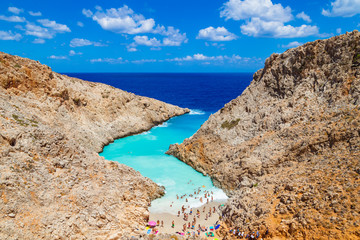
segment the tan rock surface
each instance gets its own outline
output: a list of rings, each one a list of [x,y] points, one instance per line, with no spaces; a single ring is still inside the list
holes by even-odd
[[[151,200],[163,195],[163,189],[131,168],[114,162],[106,161],[98,155],[104,145],[118,138],[143,131],[174,116],[184,114],[187,110],[152,99],[135,95],[103,84],[83,81],[53,72],[50,68],[35,61],[0,53],[0,239],[104,239],[114,236],[127,240],[139,227],[144,225],[149,215],[148,208]]]
[[[263,233],[267,225],[270,229],[270,235],[277,239],[360,239],[360,98],[360,32],[354,32],[324,40],[320,40],[289,50],[282,54],[274,54],[266,60],[264,68],[255,73],[251,85],[237,98],[227,104],[219,111],[211,116],[195,134],[180,145],[172,145],[168,152],[203,173],[211,176],[216,185],[226,190],[231,197],[223,212],[225,220],[229,227],[237,227],[244,230],[255,230],[259,227]]]

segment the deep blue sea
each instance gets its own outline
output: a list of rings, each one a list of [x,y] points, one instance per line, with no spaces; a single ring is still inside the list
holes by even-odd
[[[121,89],[141,95],[154,98],[183,107],[191,108],[191,113],[176,117],[144,133],[117,140],[105,147],[101,154],[105,159],[115,161],[130,166],[158,184],[165,187],[165,196],[152,202],[150,212],[163,212],[176,214],[182,205],[192,208],[199,207],[207,201],[206,194],[210,194],[214,201],[222,202],[228,198],[223,191],[213,186],[210,178],[197,172],[189,166],[175,158],[165,154],[170,144],[181,143],[184,139],[193,135],[208,118],[210,114],[220,109],[224,104],[237,97],[249,85],[253,75],[241,73],[235,74],[165,74],[120,74],[116,73],[96,74],[92,73],[86,74],[68,74],[68,75],[86,80],[105,83]],[[182,199],[177,199],[177,196],[186,196]],[[204,202],[200,202],[201,196]]]
[[[157,99],[162,101],[191,109],[200,109],[203,111],[214,113],[224,106],[224,104],[240,95],[242,92],[251,82],[253,73],[65,73],[67,75],[85,80],[104,83],[132,93]]]

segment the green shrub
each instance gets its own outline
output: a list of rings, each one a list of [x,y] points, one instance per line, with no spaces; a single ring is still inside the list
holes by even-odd
[[[240,120],[241,119],[235,119],[237,120],[233,120],[229,122],[227,121],[223,122],[221,126],[223,128],[225,128],[229,130],[236,126]]]

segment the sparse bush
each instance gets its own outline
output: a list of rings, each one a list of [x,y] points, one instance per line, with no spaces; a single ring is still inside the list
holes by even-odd
[[[81,100],[78,98],[74,98],[73,101],[76,106],[81,106]]]
[[[235,119],[237,120],[233,120],[229,122],[227,121],[223,122],[221,126],[223,128],[225,128],[229,130],[236,126],[240,120],[241,119]]]

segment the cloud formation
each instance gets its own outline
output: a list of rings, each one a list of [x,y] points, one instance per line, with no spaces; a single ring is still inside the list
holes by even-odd
[[[331,2],[331,9],[323,9],[322,11],[322,15],[330,17],[351,17],[360,13],[360,0],[336,0],[333,2]]]
[[[45,42],[45,40],[40,38],[35,39],[32,43],[37,44],[44,44]]]
[[[104,63],[117,64],[121,64],[129,62],[127,60],[125,61],[120,57],[118,58],[105,58],[91,59],[90,62],[93,63]]]
[[[111,31],[116,33],[135,34],[147,33],[152,32],[155,26],[155,22],[153,18],[145,19],[144,15],[133,13],[135,12],[126,5],[122,7],[117,9],[113,8],[108,9],[104,12],[101,8],[97,7],[97,11],[93,14],[91,10],[83,9],[82,13],[87,17],[91,18],[95,21],[105,30]]]
[[[18,41],[22,38],[21,34],[15,33],[10,32],[12,31],[0,31],[0,40],[13,40]]]
[[[9,22],[24,22],[27,20],[23,17],[15,16],[9,16],[9,17],[2,15],[0,15],[0,20],[6,21]]]
[[[29,13],[28,11],[29,15],[36,17],[41,16],[42,16],[42,13],[41,12],[37,12],[29,11]]]
[[[70,50],[69,53],[70,56],[81,55],[82,55],[82,52],[75,52],[74,50]]]
[[[211,56],[207,56],[203,54],[198,53],[191,56],[189,55],[185,57],[179,58],[166,59],[165,61],[170,62],[199,62],[216,63],[220,64],[227,63],[237,64],[248,63],[260,63],[262,60],[258,58],[251,58],[243,57],[234,54],[230,56],[226,55]]]
[[[146,36],[136,36],[135,38],[134,36],[134,40],[137,45],[142,45],[156,47],[161,46],[161,42],[154,37],[150,39]]]
[[[70,47],[75,47],[92,46],[90,45],[98,47],[107,46],[99,42],[95,42],[85,39],[75,38],[70,41]]]
[[[36,24],[30,23],[28,22],[25,27],[25,34],[28,35],[34,36],[38,38],[52,39],[55,35],[57,33],[49,31],[49,29],[40,26],[34,25]]]
[[[297,47],[303,44],[304,43],[301,43],[297,41],[292,41],[294,42],[290,42],[290,43],[286,45],[282,45],[283,48],[292,48]]]
[[[237,37],[236,35],[228,31],[225,27],[221,27],[215,28],[211,26],[210,27],[203,29],[200,30],[196,39],[202,39],[210,41],[230,41],[236,39]]]
[[[146,19],[143,15],[135,13],[133,10],[126,5],[118,9],[112,8],[104,10],[99,6],[96,6],[96,12],[94,13],[88,9],[83,9],[82,12],[86,17],[91,18],[95,21],[105,30],[120,34],[141,35],[134,37],[134,42],[127,49],[131,51],[136,51],[136,46],[140,45],[149,46],[179,46],[183,43],[187,43],[188,40],[185,33],[180,33],[180,30],[170,26],[166,27],[162,25],[156,25],[155,20],[151,18]],[[143,34],[157,34],[163,36],[163,39],[159,39],[155,37],[144,36]]]
[[[264,21],[258,18],[252,18],[248,23],[241,26],[241,32],[245,35],[256,37],[265,37],[284,38],[288,38],[305,37],[318,34],[319,30],[317,26],[303,25],[298,27],[294,27],[290,25],[284,25],[284,23],[275,21]]]
[[[281,4],[273,4],[271,0],[230,0],[225,3],[220,14],[221,17],[225,17],[226,20],[230,19],[237,20],[245,20],[254,17],[260,18],[265,21],[272,21],[287,22],[293,19],[291,12],[291,8],[289,7],[284,8]]]
[[[309,23],[313,21],[311,20],[310,16],[309,16],[303,12],[302,12],[298,14],[297,13],[296,18],[297,18],[301,19]]]
[[[285,23],[294,19],[290,6],[284,7],[280,4],[273,4],[271,0],[230,0],[224,4],[219,15],[227,20],[231,19],[236,20],[245,20],[245,23],[240,26],[242,34],[255,37],[263,37],[286,38],[304,37],[318,34],[319,31],[317,26],[304,25],[297,27],[290,25],[285,25]],[[308,21],[312,20],[304,12],[298,14],[298,17]]]
[[[8,10],[10,12],[17,15],[25,10],[14,7],[9,7]]]
[[[68,57],[64,56],[60,56],[51,55],[51,56],[47,58],[51,59],[62,60],[68,59]]]
[[[56,23],[56,21],[51,21],[47,19],[41,19],[36,21],[38,22],[45,27],[53,29],[54,31],[62,33],[67,32],[71,32],[71,31],[67,26],[67,25]]]
[[[182,64],[188,62],[195,62],[206,65],[209,64],[219,65],[226,64],[263,64],[263,60],[260,58],[251,58],[243,57],[234,54],[230,56],[226,55],[212,56],[208,56],[198,53],[193,55],[189,55],[185,57],[179,57],[168,59],[147,59],[131,60],[131,61],[123,59],[122,57],[116,58],[99,58],[90,60],[91,63],[98,63],[121,64],[129,63],[138,64],[151,63],[160,62],[173,62],[177,64]]]

